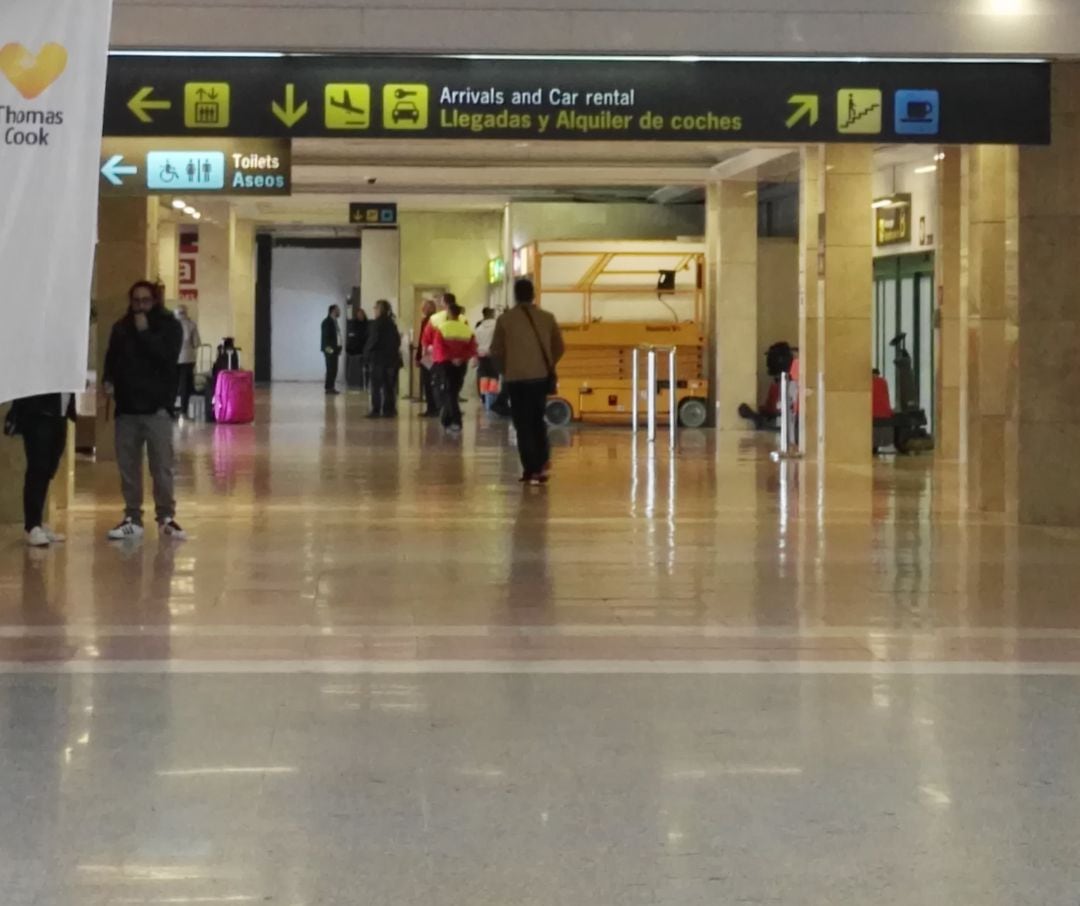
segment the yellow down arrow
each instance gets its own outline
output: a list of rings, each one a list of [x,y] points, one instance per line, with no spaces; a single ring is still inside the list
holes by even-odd
[[[787,128],[791,129],[803,119],[809,118],[808,126],[813,126],[818,122],[820,110],[820,97],[815,94],[798,94],[790,97],[787,103],[797,107],[786,121]]]
[[[294,84],[290,83],[286,86],[284,107],[275,101],[272,105],[272,112],[286,127],[291,128],[297,124],[308,112],[309,106],[307,100],[296,106],[296,92]]]

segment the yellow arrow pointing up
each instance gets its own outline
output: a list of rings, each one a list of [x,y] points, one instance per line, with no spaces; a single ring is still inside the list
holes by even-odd
[[[790,97],[787,103],[797,107],[786,121],[787,128],[791,129],[802,120],[808,118],[808,126],[816,125],[819,119],[820,107],[820,97],[815,94],[798,94]]]
[[[147,86],[140,89],[129,101],[127,106],[140,121],[145,124],[151,124],[153,120],[148,111],[159,110],[168,110],[172,108],[172,102],[165,100],[150,100],[155,88]]]
[[[274,114],[286,127],[291,128],[297,124],[308,112],[309,106],[307,101],[302,102],[298,107],[295,102],[295,85],[291,83],[286,85],[285,96],[285,103],[284,107],[275,101],[272,105],[272,110]]]

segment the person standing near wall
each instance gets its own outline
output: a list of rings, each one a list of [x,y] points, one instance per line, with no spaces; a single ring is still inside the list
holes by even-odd
[[[375,307],[375,319],[369,323],[365,354],[370,370],[371,409],[366,418],[396,417],[397,377],[402,365],[400,332],[394,320],[390,303],[386,300],[379,300]]]
[[[164,307],[155,286],[144,280],[133,285],[129,292],[129,312],[113,326],[105,358],[103,379],[106,392],[114,398],[116,411],[115,431],[117,459],[125,505],[124,520],[108,533],[109,540],[136,540],[143,536],[143,455],[146,448],[152,478],[157,522],[162,536],[183,540],[188,536],[175,520],[173,409],[175,402],[178,362],[183,336],[181,325]]]
[[[66,448],[68,421],[76,421],[74,395],[69,393],[54,393],[18,399],[12,403],[10,418],[14,431],[22,436],[26,461],[23,491],[24,523],[27,544],[32,547],[44,547],[65,541],[65,537],[49,528],[44,521],[45,508],[49,487],[56,474]]]
[[[352,317],[348,319],[346,329],[346,381],[349,388],[368,389],[368,369],[364,354],[367,340],[368,328],[368,317],[361,305],[357,303],[353,308]]]
[[[523,468],[521,481],[536,485],[547,483],[550,463],[550,450],[545,414],[548,395],[553,392],[556,379],[555,369],[564,352],[563,337],[554,316],[535,307],[535,287],[529,279],[519,279],[514,286],[515,307],[498,319],[490,353],[499,366],[510,399],[512,420],[517,434],[519,454]]]
[[[181,416],[187,417],[190,399],[194,391],[194,377],[198,350],[201,343],[201,338],[196,324],[189,316],[187,305],[180,305],[177,309],[176,316],[181,326],[183,332],[182,343],[178,362],[180,409]]]
[[[434,367],[434,379],[441,405],[441,423],[448,432],[456,434],[462,431],[462,417],[459,398],[465,379],[469,362],[477,356],[477,342],[473,331],[464,318],[464,310],[454,301],[449,303],[446,318],[435,328],[432,343]]]
[[[336,388],[338,376],[340,357],[343,349],[342,334],[340,324],[341,308],[336,304],[330,306],[327,317],[321,324],[321,346],[326,362],[326,368],[325,391],[327,395],[336,395],[340,392]]]

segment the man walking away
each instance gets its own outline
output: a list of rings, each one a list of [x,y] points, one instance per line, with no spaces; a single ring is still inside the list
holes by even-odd
[[[441,421],[443,428],[454,435],[462,431],[462,417],[459,399],[467,371],[469,361],[477,356],[477,345],[473,330],[463,318],[463,309],[455,302],[451,302],[447,310],[447,317],[435,328],[433,341],[434,378],[441,404]]]
[[[181,348],[178,363],[179,381],[180,415],[186,418],[188,414],[190,399],[194,391],[194,377],[198,350],[201,343],[201,338],[196,324],[189,316],[188,309],[184,304],[177,307],[176,317],[180,324],[183,332]]]
[[[550,461],[550,449],[545,418],[547,397],[554,389],[556,367],[564,353],[564,344],[560,329],[552,315],[535,307],[535,288],[529,279],[519,279],[514,286],[515,307],[498,319],[490,353],[499,365],[511,404],[511,415],[517,435],[519,452],[523,468],[521,481],[536,485],[547,483]]]
[[[116,418],[115,427],[117,461],[125,504],[124,520],[108,533],[109,540],[134,540],[143,537],[143,450],[147,451],[153,486],[156,516],[161,535],[183,541],[187,536],[175,519],[173,417],[179,356],[183,339],[182,325],[163,307],[154,284],[141,280],[129,290],[129,312],[113,326],[106,354],[103,377],[106,391],[115,399]]]
[[[325,391],[327,395],[336,395],[340,392],[336,388],[338,376],[340,358],[343,347],[340,320],[341,309],[336,304],[330,306],[327,317],[321,324],[321,346],[326,363]]]
[[[53,531],[43,522],[49,487],[58,469],[66,447],[68,421],[74,421],[76,416],[73,393],[53,393],[18,399],[12,403],[12,417],[17,431],[23,438],[26,461],[23,491],[24,523],[27,544],[32,547],[44,547],[65,541],[64,536]]]
[[[379,300],[375,307],[375,318],[369,324],[365,356],[370,368],[371,409],[367,418],[396,417],[397,376],[401,366],[401,336],[392,314],[390,303],[386,300]]]

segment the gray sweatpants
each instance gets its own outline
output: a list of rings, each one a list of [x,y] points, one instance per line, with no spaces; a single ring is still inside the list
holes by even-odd
[[[153,415],[118,415],[115,424],[116,451],[126,516],[141,525],[143,517],[143,448],[147,449],[157,520],[161,521],[174,518],[176,510],[174,495],[174,463],[175,459],[173,437],[174,423],[170,415],[163,410]]]

